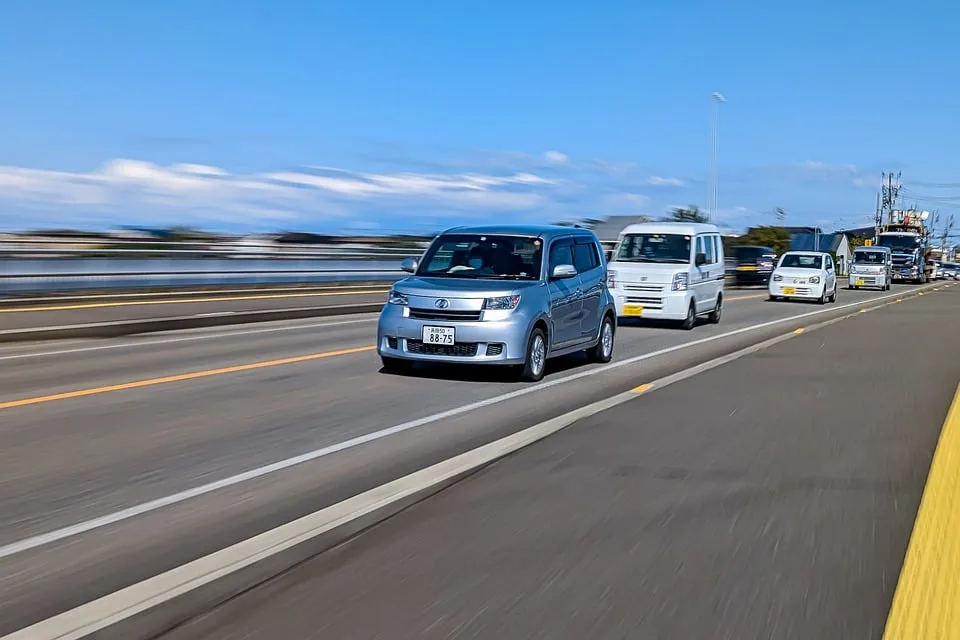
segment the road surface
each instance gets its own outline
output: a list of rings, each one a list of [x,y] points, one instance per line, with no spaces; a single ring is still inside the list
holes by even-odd
[[[164,636],[165,640],[265,638],[411,639],[722,638],[881,638],[939,431],[960,380],[960,341],[945,332],[960,312],[960,292],[940,290],[912,303],[891,306],[795,338],[635,399],[579,423],[508,458],[383,523],[341,547],[316,558]],[[914,336],[891,344],[890,335]]]
[[[629,325],[619,329],[613,366],[585,365],[578,357],[556,362],[541,386],[507,382],[494,371],[427,369],[407,377],[382,374],[373,346],[375,315],[364,315],[226,329],[190,331],[123,339],[0,347],[0,518],[0,634],[16,630],[418,469],[640,383],[822,319],[855,312],[872,298],[903,295],[904,324],[930,301],[960,299],[957,288],[940,287],[923,298],[907,298],[914,288],[898,287],[891,293],[842,290],[837,305],[773,303],[757,292],[730,293],[721,325],[701,325],[692,331]],[[729,400],[743,398],[744,388],[727,382],[716,390]],[[919,395],[915,401],[943,414],[945,403]],[[840,324],[871,321],[893,312],[878,310]],[[752,395],[763,396],[776,377],[768,372],[766,386],[753,387]],[[940,318],[941,343],[956,350]],[[914,358],[896,355],[899,366],[908,367]],[[851,415],[837,414],[833,423],[848,424]],[[830,373],[833,359],[824,355],[821,366]],[[948,385],[940,369],[935,389]],[[925,446],[921,433],[911,446]]]

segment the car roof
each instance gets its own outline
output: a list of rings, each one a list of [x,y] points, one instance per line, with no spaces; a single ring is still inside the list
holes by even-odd
[[[558,236],[581,236],[596,239],[595,234],[587,228],[556,225],[501,225],[481,225],[453,227],[445,230],[443,234],[474,234],[509,235],[527,237],[542,237],[548,240]]]
[[[784,252],[783,256],[790,255],[797,255],[820,256],[827,255],[829,252],[821,251],[816,251],[794,250]]]
[[[719,228],[715,225],[707,223],[663,222],[651,222],[649,223],[643,223],[633,224],[626,227],[620,232],[621,236],[626,234],[641,233],[649,233],[672,234],[695,235],[701,233],[719,233]]]

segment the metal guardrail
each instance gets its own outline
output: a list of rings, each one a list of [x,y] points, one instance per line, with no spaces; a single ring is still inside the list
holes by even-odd
[[[0,239],[0,297],[26,294],[92,291],[162,289],[189,287],[224,287],[278,285],[298,285],[396,281],[405,276],[399,266],[403,258],[420,256],[424,250],[422,246],[393,247],[329,246],[182,242],[178,243],[160,243],[149,241],[32,239],[28,241]],[[612,250],[615,242],[602,242],[606,251]]]

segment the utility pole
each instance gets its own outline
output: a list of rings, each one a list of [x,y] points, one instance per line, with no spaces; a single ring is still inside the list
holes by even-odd
[[[709,181],[710,182],[708,198],[709,202],[708,206],[710,218],[713,219],[716,213],[717,207],[717,165],[718,143],[720,111],[720,105],[726,102],[726,98],[720,92],[714,92],[711,96],[710,141],[711,145],[710,154]]]
[[[886,214],[887,223],[891,224],[895,223],[894,214],[899,200],[901,187],[900,183],[901,173],[897,173],[895,182],[892,171],[889,173],[882,173],[882,177],[885,181],[882,186],[882,196],[881,212]]]
[[[882,224],[881,194],[878,191],[877,196],[875,213],[874,224],[875,230],[875,234],[873,239],[875,243],[880,232],[880,228]]]

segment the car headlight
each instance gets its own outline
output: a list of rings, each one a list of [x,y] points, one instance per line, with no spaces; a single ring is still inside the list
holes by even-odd
[[[850,274],[855,274],[858,272],[858,268],[856,266],[852,266],[851,264],[850,270]]]
[[[775,274],[772,276],[772,280],[777,282],[782,281],[783,277],[779,274]]]
[[[674,277],[672,282],[671,291],[686,291],[688,287],[688,273],[677,273]]]
[[[607,287],[611,289],[615,288],[617,280],[617,275],[616,271],[609,270],[607,274]]]
[[[516,308],[522,296],[516,295],[510,295],[512,296],[495,297],[485,299],[483,308],[486,310],[511,310]]]
[[[820,277],[818,276],[813,276],[809,278],[809,283],[812,284],[819,284],[820,282]]]
[[[388,296],[388,303],[390,304],[401,305],[406,306],[408,303],[408,299],[407,295],[391,290]]]

